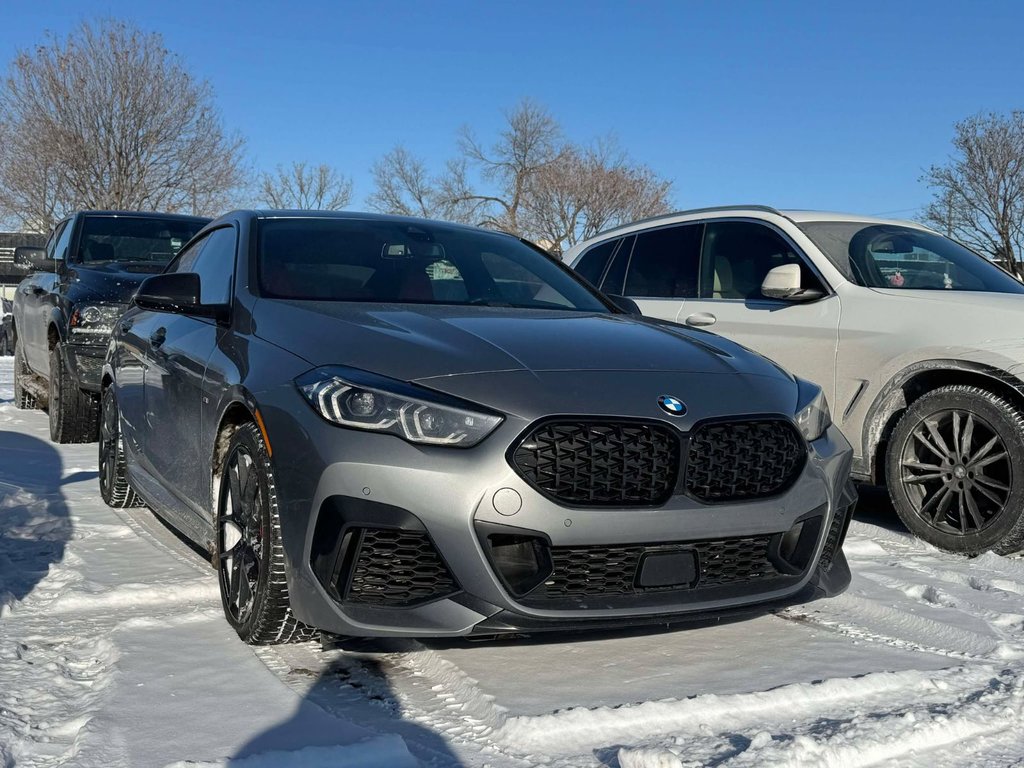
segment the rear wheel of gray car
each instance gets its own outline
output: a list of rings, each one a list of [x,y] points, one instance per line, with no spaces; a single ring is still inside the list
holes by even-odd
[[[68,371],[63,361],[62,345],[57,343],[50,352],[49,414],[50,436],[54,442],[62,444],[91,442],[97,439],[99,424],[99,400],[91,394],[80,389]]]
[[[25,360],[23,344],[19,337],[15,343],[14,376],[14,397],[16,407],[20,409],[37,409],[38,405],[36,397],[24,388],[24,379],[32,375]]]
[[[245,642],[255,645],[274,644],[311,639],[315,630],[297,621],[291,614],[279,520],[276,490],[270,459],[260,432],[254,423],[239,426],[231,436],[219,486],[216,526],[217,538],[216,559],[223,607],[228,620]]]
[[[990,550],[1002,555],[1018,551],[1024,546],[1024,418],[1019,408],[1000,396],[976,387],[959,385],[940,388],[922,396],[908,408],[892,434],[887,453],[887,475],[890,494],[900,518],[913,533],[933,545],[952,552],[974,555]]]
[[[99,446],[99,480],[101,497],[108,506],[116,508],[138,507],[144,505],[129,483],[122,437],[120,431],[119,414],[113,386],[109,386],[104,390],[101,401],[101,420]]]

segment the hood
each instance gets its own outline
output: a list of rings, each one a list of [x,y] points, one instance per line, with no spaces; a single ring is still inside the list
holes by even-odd
[[[303,358],[313,366],[341,364],[407,381],[498,371],[670,371],[697,373],[748,373],[789,379],[773,363],[717,336],[658,321],[613,314],[454,306],[422,306],[327,302],[294,302],[260,299],[253,310],[254,334]]]
[[[68,285],[67,296],[73,302],[85,301],[118,304],[127,304],[138,288],[142,281],[151,276],[163,272],[166,265],[158,263],[148,264],[108,262],[94,265],[71,264],[66,272]]]

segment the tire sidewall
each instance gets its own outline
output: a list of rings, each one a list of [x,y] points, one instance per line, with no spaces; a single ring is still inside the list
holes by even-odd
[[[887,482],[895,508],[904,524],[918,537],[942,549],[963,554],[975,555],[990,550],[1003,554],[1016,550],[1024,522],[1024,445],[1010,405],[1004,403],[1002,407],[984,395],[966,391],[938,390],[915,401],[899,421],[890,441],[886,460]],[[945,533],[928,524],[917,515],[902,479],[901,457],[914,428],[924,419],[939,412],[952,409],[971,412],[992,427],[1004,444],[1011,463],[1011,491],[1003,510],[994,522],[981,531],[964,535]]]
[[[50,350],[49,391],[48,411],[51,439],[59,443],[61,435],[61,410],[64,406],[62,386],[62,365],[59,343]]]
[[[262,620],[266,607],[273,546],[272,536],[273,524],[271,505],[276,503],[276,499],[271,492],[272,482],[270,463],[264,445],[254,425],[247,424],[239,427],[232,435],[225,457],[219,483],[215,525],[216,559],[218,566],[218,576],[222,605],[226,618],[242,639],[247,641]],[[222,514],[229,495],[229,485],[228,474],[232,458],[239,448],[243,446],[253,460],[253,470],[257,472],[259,491],[264,501],[260,510],[261,536],[260,570],[254,596],[252,609],[245,621],[238,623],[229,611],[229,598],[220,557],[220,545],[222,534]]]
[[[113,498],[113,488],[105,482],[105,472],[104,441],[102,431],[109,410],[114,412],[114,425],[113,449],[115,453],[115,474],[117,469],[117,458],[116,454],[119,434],[119,416],[117,412],[116,398],[112,385],[104,389],[101,399],[100,414],[100,431],[98,452],[99,456],[99,481],[101,496],[105,503],[110,504]]]

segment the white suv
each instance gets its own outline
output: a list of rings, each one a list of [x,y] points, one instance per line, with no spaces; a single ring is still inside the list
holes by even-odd
[[[855,448],[853,474],[858,480],[888,485],[896,509],[907,526],[920,537],[943,549],[972,554],[990,549],[1005,554],[1024,547],[1024,284],[986,259],[920,224],[839,214],[742,206],[681,212],[613,229],[574,247],[564,257],[583,276],[609,294],[630,297],[646,315],[714,331],[767,356],[785,368],[822,386],[833,406],[833,417]]]

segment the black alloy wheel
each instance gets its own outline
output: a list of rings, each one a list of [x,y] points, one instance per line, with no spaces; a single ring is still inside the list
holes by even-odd
[[[119,413],[113,384],[105,388],[101,397],[101,412],[98,461],[99,469],[99,480],[101,497],[107,505],[116,508],[141,507],[143,503],[129,483],[122,436],[120,432]]]
[[[979,554],[988,549],[1004,554],[1019,550],[1024,539],[1024,444],[1024,417],[1012,403],[990,392],[975,387],[953,386],[937,389],[916,400],[900,420],[890,441],[887,465],[890,492],[898,514],[910,530],[927,541],[943,549],[968,554]]]
[[[271,462],[260,432],[254,423],[233,427],[220,479],[217,504],[215,561],[218,572],[221,598],[226,617],[242,639],[251,645],[272,644],[311,639],[315,631],[293,618],[290,608],[276,492]]]

